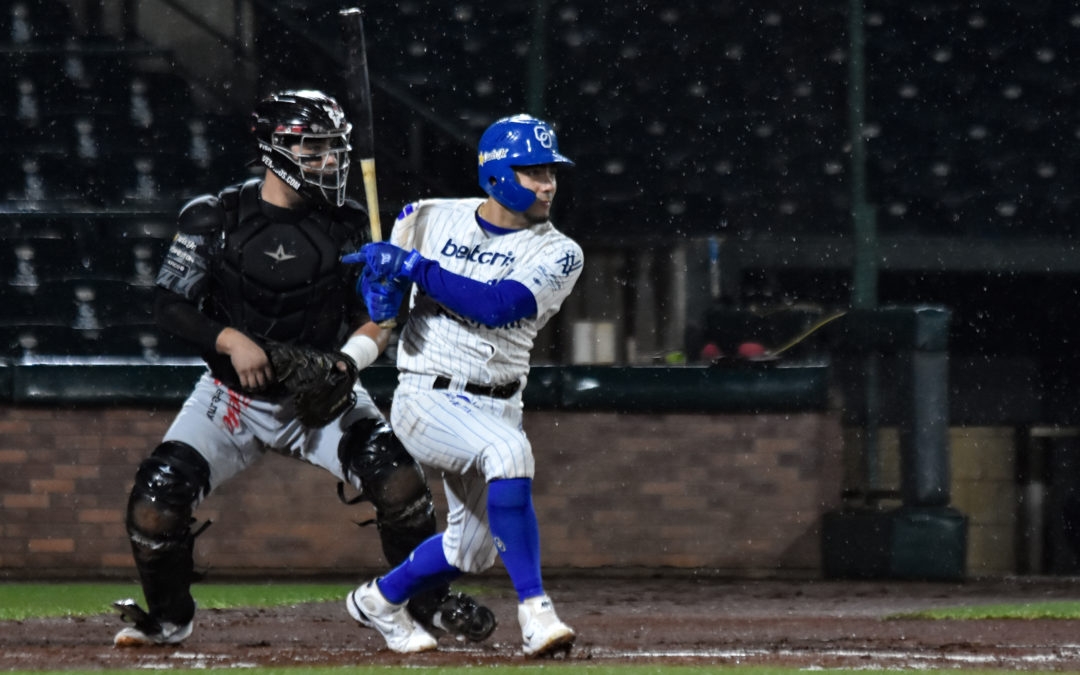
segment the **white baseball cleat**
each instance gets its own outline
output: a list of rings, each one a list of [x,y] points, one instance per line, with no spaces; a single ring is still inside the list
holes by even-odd
[[[561,650],[568,652],[576,637],[574,631],[559,619],[555,612],[550,596],[544,595],[527,599],[518,605],[518,619],[522,629],[524,655],[532,657],[541,657]]]
[[[383,636],[391,650],[400,653],[415,653],[429,651],[437,648],[437,640],[412,618],[406,608],[405,603],[399,604],[390,603],[383,595],[374,580],[352,591],[347,598],[347,608],[350,615],[361,624],[372,626]]]

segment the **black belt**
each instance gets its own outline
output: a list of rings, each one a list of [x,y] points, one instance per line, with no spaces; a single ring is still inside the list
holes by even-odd
[[[507,399],[515,395],[518,391],[520,387],[520,381],[515,381],[506,384],[493,386],[486,386],[477,384],[469,383],[465,385],[464,390],[475,395],[480,395],[503,399]],[[432,389],[448,389],[451,383],[451,379],[444,376],[437,376],[432,385]]]

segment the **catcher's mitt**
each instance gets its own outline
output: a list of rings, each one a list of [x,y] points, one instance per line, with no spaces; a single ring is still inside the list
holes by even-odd
[[[272,343],[266,349],[277,381],[289,392],[295,395],[296,415],[303,425],[312,428],[323,427],[356,403],[353,389],[358,373],[357,367],[350,357],[340,352],[329,353],[307,347]],[[343,370],[338,364],[344,364]]]

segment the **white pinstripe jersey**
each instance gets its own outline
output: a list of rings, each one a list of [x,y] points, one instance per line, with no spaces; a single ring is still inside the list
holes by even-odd
[[[536,301],[537,314],[505,326],[488,327],[456,314],[414,287],[409,318],[402,332],[398,348],[397,365],[402,372],[456,376],[473,383],[498,385],[517,380],[528,373],[530,352],[538,331],[556,314],[582,272],[583,254],[579,245],[548,222],[506,234],[491,234],[478,225],[475,214],[483,198],[423,200],[406,206],[394,224],[390,242],[407,250],[415,249],[447,271],[492,284],[504,279],[516,280],[530,289]]]

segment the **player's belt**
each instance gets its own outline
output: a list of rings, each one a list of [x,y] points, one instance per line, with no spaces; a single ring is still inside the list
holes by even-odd
[[[503,399],[509,398],[515,395],[518,391],[520,387],[520,381],[515,381],[506,384],[493,386],[488,386],[471,383],[467,383],[464,387],[465,391],[476,395],[480,395]],[[437,376],[432,385],[432,389],[448,389],[451,383],[451,379],[444,376]]]

